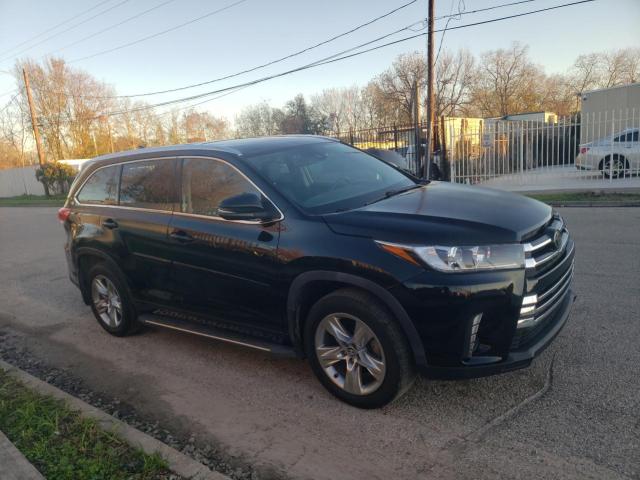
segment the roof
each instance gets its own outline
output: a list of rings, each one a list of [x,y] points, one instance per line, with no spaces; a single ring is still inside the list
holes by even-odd
[[[315,143],[338,140],[329,137],[310,135],[284,135],[280,136],[260,137],[197,143],[135,149],[100,156],[93,159],[91,163],[108,163],[119,160],[143,158],[155,155],[162,157],[168,157],[172,155],[195,155],[199,153],[220,153],[240,157],[271,152],[286,148]]]
[[[636,82],[637,83],[631,83],[609,87],[591,90],[583,92],[583,96],[593,93],[608,91],[612,90],[628,88],[635,87],[639,87],[640,83]]]

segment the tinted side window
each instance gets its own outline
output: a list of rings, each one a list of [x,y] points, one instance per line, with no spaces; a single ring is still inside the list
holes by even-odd
[[[79,192],[76,196],[80,203],[93,204],[98,204],[115,205],[117,202],[117,197],[120,165],[105,167],[98,170],[93,173],[84,184]]]
[[[221,161],[205,159],[184,159],[182,171],[182,189],[181,212],[211,216],[218,216],[218,206],[226,198],[243,193],[253,193],[261,195],[256,188],[231,166]]]
[[[175,160],[163,159],[127,163],[123,165],[120,189],[120,205],[159,210],[172,210],[175,199]]]
[[[632,131],[634,132],[629,132],[625,134],[619,135],[620,136],[614,138],[614,142],[632,142],[638,141],[638,131]]]

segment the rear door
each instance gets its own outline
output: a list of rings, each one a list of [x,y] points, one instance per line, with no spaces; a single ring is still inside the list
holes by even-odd
[[[169,236],[173,243],[171,251],[174,269],[172,277],[181,296],[184,309],[201,315],[235,323],[248,324],[269,329],[281,327],[283,302],[281,294],[274,288],[279,270],[276,254],[279,235],[279,222],[264,224],[256,222],[224,220],[217,213],[220,202],[228,197],[244,193],[262,194],[256,186],[238,170],[225,161],[209,158],[184,158],[182,162],[181,191],[179,206],[171,219]]]
[[[136,299],[164,305],[171,304],[172,294],[169,284],[171,244],[168,239],[168,226],[176,201],[176,158],[163,158],[159,159],[134,161],[103,168],[108,169],[117,168],[118,189],[117,202],[102,203],[98,211],[100,215],[99,226],[101,232],[99,236],[101,244],[114,257],[126,277]],[[78,200],[82,203],[85,184],[78,194]],[[101,171],[97,170],[92,177]]]

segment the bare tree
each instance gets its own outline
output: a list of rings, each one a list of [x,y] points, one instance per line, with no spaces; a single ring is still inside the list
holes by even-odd
[[[528,57],[528,47],[514,42],[511,47],[487,52],[481,55],[476,81],[472,93],[472,100],[483,116],[503,116],[513,113],[527,111],[540,108],[540,100],[538,87],[544,76],[542,69],[533,64]]]
[[[236,135],[240,137],[265,136],[279,133],[279,112],[270,106],[265,102],[262,103],[245,108],[236,118]]]
[[[423,55],[419,52],[399,55],[388,70],[379,75],[375,80],[381,94],[388,101],[395,103],[398,108],[398,121],[407,123],[412,121],[412,108],[416,82],[420,90],[424,89],[425,81],[426,62]]]
[[[435,114],[437,119],[440,115],[453,116],[466,115],[473,109],[470,104],[471,88],[476,77],[475,60],[472,54],[466,50],[460,50],[454,55],[444,49],[441,54],[436,65],[435,74]]]
[[[0,168],[22,166],[33,163],[33,157],[32,153],[27,151],[31,137],[30,132],[30,121],[25,106],[20,100],[18,96],[11,98],[9,103],[5,105],[0,113]]]

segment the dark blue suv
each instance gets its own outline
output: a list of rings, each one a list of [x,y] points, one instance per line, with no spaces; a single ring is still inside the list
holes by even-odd
[[[433,378],[464,378],[494,374],[527,366],[564,326],[574,297],[570,289],[575,248],[562,219],[543,203],[513,194],[440,182],[424,182],[371,155],[326,137],[285,136],[136,150],[101,157],[89,163],[78,176],[59,215],[67,233],[66,250],[71,278],[103,328],[113,335],[126,335],[141,325],[153,325],[281,354],[307,357],[316,375],[329,391],[346,402],[364,408],[381,407],[409,388],[417,370]]]

